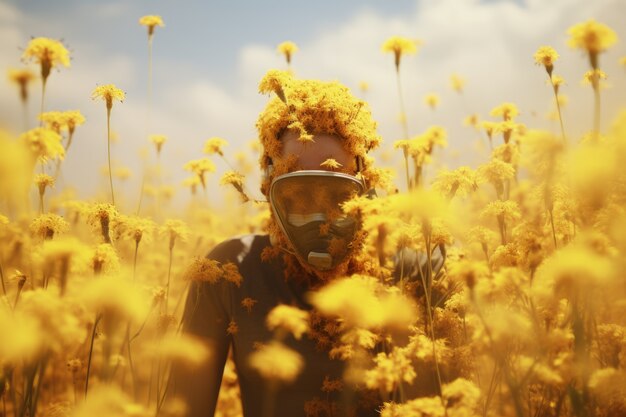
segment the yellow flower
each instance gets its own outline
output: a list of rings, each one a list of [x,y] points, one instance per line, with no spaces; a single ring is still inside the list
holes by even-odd
[[[332,158],[329,158],[321,163],[320,162],[320,167],[333,170],[339,168],[343,165]]]
[[[88,209],[87,216],[87,223],[98,228],[99,228],[105,242],[110,243],[110,237],[109,230],[111,222],[115,221],[118,215],[117,209],[113,205],[105,203],[92,204]]]
[[[210,355],[210,351],[204,342],[198,338],[186,334],[176,335],[168,334],[152,343],[148,348],[151,355],[162,360],[171,361],[179,365],[190,368],[198,367],[208,359]]]
[[[417,52],[417,47],[421,45],[421,41],[409,39],[404,37],[396,36],[392,36],[386,40],[383,44],[381,48],[382,52],[394,52],[396,70],[399,70],[400,61],[403,54],[413,54]]]
[[[201,158],[203,159],[192,160],[188,162],[184,165],[184,169],[188,171],[192,172],[197,176],[201,183],[204,189],[206,189],[206,185],[204,175],[208,172],[215,172],[215,166],[212,161],[207,158]]]
[[[118,88],[113,84],[107,84],[105,85],[97,86],[93,91],[91,97],[92,99],[101,98],[106,102],[106,107],[110,110],[113,104],[113,99],[118,100],[122,103],[125,98],[125,92]]]
[[[286,59],[288,64],[292,63],[291,62],[292,55],[299,50],[297,46],[294,42],[289,41],[285,41],[285,42],[280,43],[277,48],[277,51],[285,56]]]
[[[269,70],[259,83],[259,92],[263,94],[271,93],[275,93],[283,103],[287,103],[286,94],[285,90],[287,90],[291,83],[292,77],[290,73],[286,71],[276,70]]]
[[[282,304],[273,308],[266,317],[266,325],[271,330],[278,328],[282,328],[290,332],[297,340],[301,339],[303,333],[307,332],[309,328],[308,321],[309,314],[307,312],[292,306]]]
[[[81,125],[85,122],[85,118],[79,110],[67,110],[69,111],[62,112],[61,115],[62,120],[64,120],[65,127],[67,128],[70,135],[73,134],[76,127]],[[69,148],[69,143],[68,146]]]
[[[167,137],[164,135],[158,135],[154,134],[149,136],[149,140],[154,144],[156,148],[157,154],[160,154],[163,144],[167,141]]]
[[[424,99],[424,101],[431,109],[435,109],[438,105],[440,101],[439,96],[433,93],[429,93],[431,94],[426,95]]]
[[[369,83],[365,81],[360,81],[358,85],[359,89],[363,92],[365,92],[369,91],[370,87]],[[626,61],[626,58],[623,59]],[[624,65],[626,65],[625,63]]]
[[[498,200],[491,202],[485,207],[481,213],[481,216],[485,218],[494,217],[501,217],[506,220],[510,220],[519,219],[521,215],[518,204],[516,202],[509,200],[505,201]]]
[[[276,341],[273,341],[268,344],[262,346],[256,351],[249,356],[249,364],[254,369],[264,378],[271,381],[282,382],[286,383],[293,382],[301,371],[304,365],[303,357],[295,351]]]
[[[45,127],[56,132],[56,133],[60,133],[62,128],[64,127],[65,121],[62,117],[62,113],[58,111],[50,111],[39,114],[38,118],[42,121]]]
[[[596,54],[602,52],[616,43],[618,39],[616,33],[609,27],[592,19],[589,21],[577,24],[569,28],[567,33],[571,37],[568,41],[568,46],[575,48],[582,49],[592,54]]]
[[[44,194],[47,187],[53,187],[55,182],[55,179],[49,175],[45,174],[37,174],[34,179],[33,181],[34,183],[38,188],[40,195]]]
[[[37,77],[34,73],[28,69],[9,69],[8,74],[9,80],[15,83],[19,86],[20,90],[20,96],[23,101],[27,100],[28,96],[28,84]]]
[[[116,228],[125,236],[129,238],[137,244],[138,244],[142,241],[149,240],[152,234],[156,228],[156,224],[150,219],[134,216],[132,217],[121,215],[116,219]]]
[[[38,216],[30,223],[30,230],[35,234],[43,237],[46,239],[52,239],[54,235],[65,231],[69,228],[69,224],[60,216],[52,213],[46,213]]]
[[[504,121],[510,121],[514,118],[519,115],[519,112],[516,105],[512,103],[504,103],[498,106],[491,110],[490,115],[493,116],[502,116]]]
[[[582,83],[586,85],[592,85],[595,89],[601,85],[601,81],[607,79],[607,76],[605,72],[599,69],[593,69],[595,70],[590,70],[585,73],[583,77]]]
[[[93,251],[90,262],[93,269],[94,273],[99,274],[103,272],[116,272],[119,270],[120,266],[119,258],[114,248],[109,243],[103,243],[96,246]]]
[[[394,347],[392,351],[388,354],[381,352],[374,358],[375,368],[366,371],[364,375],[366,386],[370,389],[379,389],[387,393],[391,392],[398,387],[400,383],[405,382],[410,386],[417,375],[409,357],[410,349]]]
[[[222,271],[218,261],[206,258],[202,258],[196,257],[190,265],[188,266],[183,275],[185,280],[196,281],[201,281],[211,283],[215,283],[222,277]]]
[[[466,82],[465,80],[456,74],[452,74],[450,78],[450,84],[453,90],[459,93],[462,93]]]
[[[187,225],[183,221],[175,219],[168,219],[161,228],[160,231],[163,234],[169,237],[169,248],[173,249],[176,239],[184,241],[187,240],[190,231]]]
[[[535,61],[537,65],[543,65],[550,76],[552,73],[554,62],[558,59],[559,55],[552,47],[548,46],[542,46],[535,52],[534,57]]]
[[[479,120],[479,116],[476,114],[471,114],[464,119],[463,122],[464,125],[473,127],[478,130]]]
[[[335,280],[311,295],[311,303],[321,312],[328,315],[341,317],[349,327],[372,328],[379,328],[389,326],[394,326],[400,328],[409,324],[415,319],[414,312],[415,306],[407,299],[391,288],[384,287],[377,279],[363,275],[354,275],[348,278],[343,278]]]
[[[244,190],[244,176],[238,172],[232,171],[227,171],[220,180],[220,185],[232,185],[241,196],[244,202],[250,201],[247,195]]]
[[[443,170],[438,173],[437,177],[433,183],[433,188],[443,194],[450,198],[457,195],[464,196],[477,189],[477,176],[475,171],[466,166],[463,166],[451,171],[447,170]]]
[[[215,154],[221,155],[219,156],[224,156],[222,149],[224,146],[229,145],[227,141],[221,138],[217,137],[212,137],[207,139],[204,145],[203,153],[210,155]]]
[[[50,73],[51,69],[61,65],[68,67],[70,66],[69,52],[61,42],[50,38],[39,37],[31,39],[23,53],[22,58],[28,61],[34,61],[41,65],[41,75],[45,82]]]
[[[139,18],[139,24],[148,27],[148,36],[153,36],[155,26],[164,27],[164,23],[160,15],[147,15]]]
[[[19,139],[23,143],[28,147],[35,158],[42,162],[44,162],[50,159],[63,159],[65,155],[65,150],[61,142],[61,136],[56,132],[50,129],[37,127],[22,134]]]

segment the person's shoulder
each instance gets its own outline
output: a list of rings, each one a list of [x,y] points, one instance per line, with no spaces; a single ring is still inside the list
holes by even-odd
[[[260,254],[264,247],[269,246],[269,236],[260,234],[245,234],[243,235],[239,235],[223,241],[215,246],[213,248],[208,254],[207,258],[216,260],[222,263],[231,262],[238,264],[242,263],[245,258],[252,254]]]

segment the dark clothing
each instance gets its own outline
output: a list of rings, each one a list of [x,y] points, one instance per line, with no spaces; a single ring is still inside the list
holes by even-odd
[[[197,336],[211,343],[212,353],[210,361],[197,370],[176,372],[174,390],[189,403],[190,416],[212,416],[215,409],[225,362],[231,345],[241,391],[244,417],[262,417],[265,401],[273,400],[274,415],[290,417],[305,416],[304,404],[315,397],[327,400],[327,394],[320,391],[324,378],[342,379],[345,362],[340,360],[330,360],[327,351],[316,349],[316,342],[305,335],[299,341],[290,336],[285,340],[285,344],[302,355],[305,364],[297,379],[290,385],[279,385],[274,394],[270,396],[268,383],[253,369],[248,366],[248,358],[255,348],[255,343],[268,343],[274,335],[266,327],[265,320],[268,312],[281,303],[308,310],[312,308],[306,301],[307,286],[301,280],[285,279],[283,263],[280,256],[269,262],[261,262],[261,252],[270,245],[269,237],[260,235],[246,235],[220,243],[207,257],[223,263],[232,262],[237,265],[243,278],[240,286],[222,279],[215,283],[192,281],[184,313],[184,332]],[[241,304],[246,297],[256,301],[250,311]],[[238,329],[235,333],[227,332],[230,322],[235,322]],[[339,402],[344,394],[330,393]],[[372,415],[378,414],[372,409]]]

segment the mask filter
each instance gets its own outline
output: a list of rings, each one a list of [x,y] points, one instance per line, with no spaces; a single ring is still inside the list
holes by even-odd
[[[299,259],[314,268],[322,271],[331,270],[345,259],[358,228],[357,221],[343,213],[340,207],[342,203],[363,193],[364,185],[360,180],[350,175],[326,171],[297,171],[275,178],[270,187],[270,204],[277,220]]]

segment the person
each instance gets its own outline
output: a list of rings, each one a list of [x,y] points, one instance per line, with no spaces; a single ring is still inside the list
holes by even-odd
[[[235,263],[242,278],[238,285],[226,280],[215,282],[192,281],[183,318],[183,331],[207,341],[211,347],[210,359],[199,368],[192,370],[175,369],[173,392],[187,403],[189,416],[212,416],[215,412],[224,366],[231,349],[240,387],[244,417],[263,417],[269,398],[266,381],[250,366],[249,357],[260,344],[270,342],[272,334],[265,325],[266,316],[276,306],[284,304],[312,311],[306,295],[336,277],[365,272],[367,263],[358,260],[363,238],[359,220],[342,214],[341,204],[351,198],[366,195],[379,184],[381,176],[368,153],[381,143],[374,120],[366,103],[352,96],[348,88],[336,82],[297,79],[285,72],[270,71],[261,82],[260,91],[276,93],[261,113],[256,124],[262,146],[261,167],[265,174],[260,189],[270,202],[271,214],[267,234],[239,236],[218,244],[207,257],[222,264]],[[323,380],[341,380],[346,362],[329,357],[328,347],[320,343],[320,339],[303,337],[299,341],[290,336],[284,343],[304,357],[304,367],[293,383],[280,385],[274,393],[273,416],[304,416],[307,402],[322,395]],[[333,415],[379,415],[367,394],[344,395],[329,393],[330,400],[336,400],[337,408]],[[255,301],[252,308],[243,308],[242,301],[247,299]],[[236,323],[237,332],[231,331],[232,323]]]

